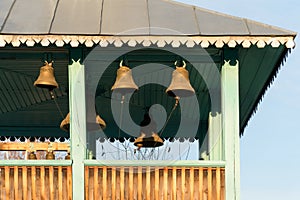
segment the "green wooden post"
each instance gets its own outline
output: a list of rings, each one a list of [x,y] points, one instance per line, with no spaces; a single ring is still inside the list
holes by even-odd
[[[79,60],[77,62],[73,61],[73,62],[69,67],[69,83],[70,93],[69,97],[70,109],[70,127],[71,149],[71,157],[73,161],[72,168],[72,180],[73,200],[80,200],[84,199],[84,165],[84,161],[86,157],[86,123],[85,88],[85,84],[84,65],[80,65]]]
[[[216,112],[214,113],[210,112],[209,115],[208,119],[209,123],[208,132],[209,136],[208,138],[209,142],[208,151],[209,156],[209,160],[217,161],[218,160],[222,160],[224,159],[223,150],[223,141],[222,122],[222,117],[220,113]]]
[[[239,126],[239,75],[238,71],[239,67],[237,59],[235,65],[231,65],[230,61],[226,61],[222,67],[221,76],[221,84],[222,92],[221,96],[222,102],[222,112],[223,120],[222,125],[224,134],[225,156],[226,165],[225,168],[226,200],[240,200],[240,165]]]

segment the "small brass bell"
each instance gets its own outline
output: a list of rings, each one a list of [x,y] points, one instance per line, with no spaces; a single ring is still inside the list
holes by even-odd
[[[138,89],[138,87],[135,83],[133,79],[131,70],[130,68],[126,66],[122,66],[122,62],[124,61],[121,61],[119,67],[119,68],[117,71],[117,75],[116,80],[114,84],[111,89],[112,90],[114,90],[119,93],[124,94],[132,92]]]
[[[70,128],[70,113],[68,113],[66,117],[64,118],[66,119],[63,119],[60,125],[60,128],[65,131],[68,132],[69,132]],[[104,120],[98,115],[96,117],[95,123],[96,121],[96,124],[98,124],[102,130],[106,128],[106,124]]]
[[[68,132],[69,132],[70,128],[70,113],[68,113],[66,117],[64,118],[66,119],[63,119],[60,125],[60,128],[65,131]]]
[[[52,66],[52,62],[48,63],[49,62],[45,61],[45,65],[40,68],[40,73],[37,79],[34,83],[34,86],[42,88],[50,89],[48,90],[51,91],[56,88],[58,88],[58,85],[55,79],[54,74],[54,69]]]
[[[106,124],[104,120],[98,115],[96,117],[96,123],[97,125],[98,123],[103,131],[106,127]]]
[[[48,150],[48,151],[46,155],[46,159],[49,160],[54,160],[55,158],[55,156],[52,150]]]
[[[28,159],[31,160],[36,160],[37,158],[36,153],[35,155],[34,151],[31,151],[28,156]]]
[[[186,97],[191,96],[195,94],[195,91],[191,85],[189,79],[189,72],[185,69],[186,65],[186,64],[183,60],[183,64],[185,64],[181,67],[177,67],[176,65],[176,70],[173,71],[171,83],[170,84],[166,91],[169,96],[176,97]],[[175,66],[176,64],[178,62],[175,62]]]
[[[69,150],[66,156],[65,155],[65,160],[70,160],[71,158]]]
[[[149,114],[147,113],[146,113],[142,122],[140,123],[141,127],[141,135],[134,141],[134,145],[138,147],[138,148],[145,147],[158,147],[163,145],[163,140],[159,137],[157,133],[155,133],[156,129],[156,123],[152,120],[151,119]]]

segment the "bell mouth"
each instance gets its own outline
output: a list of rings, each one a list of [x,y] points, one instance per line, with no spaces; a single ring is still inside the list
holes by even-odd
[[[170,90],[166,91],[169,96],[174,97],[189,97],[195,94],[193,91],[191,91],[184,89],[178,89],[174,90]]]
[[[145,136],[143,133],[142,136],[138,137],[134,142],[134,145],[138,147],[151,148],[153,148],[158,147],[163,145],[163,140],[156,134],[152,134],[152,136],[150,137],[145,137]]]

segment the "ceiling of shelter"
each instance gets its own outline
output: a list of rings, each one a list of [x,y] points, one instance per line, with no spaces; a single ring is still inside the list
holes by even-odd
[[[146,65],[149,75],[157,82],[170,80],[169,69],[174,69],[174,61],[180,57],[186,60],[192,86],[195,88],[200,112],[199,129],[196,136],[201,138],[205,135],[207,128],[207,116],[210,111],[219,112],[220,108],[213,106],[219,103],[219,70],[224,59],[223,49],[229,48],[238,50],[240,94],[240,125],[242,133],[267,88],[271,83],[289,50],[294,47],[295,32],[257,22],[247,19],[232,16],[168,0],[95,0],[83,1],[63,0],[31,0],[27,1],[19,0],[0,0],[0,135],[69,136],[59,128],[60,123],[69,111],[68,66],[72,58],[78,58],[82,48],[85,55],[93,55],[99,51],[101,56],[91,56],[84,64],[93,66],[87,75],[87,88],[94,88],[93,92],[97,109],[107,124],[106,133],[116,137],[118,130],[110,111],[110,101],[114,100],[110,89],[116,77],[116,73],[120,59],[124,59],[133,70]],[[129,101],[132,118],[135,123],[139,123],[146,108],[155,103],[161,103],[169,113],[175,101],[164,93],[166,87],[156,84],[141,86]],[[33,83],[39,74],[39,70],[45,60],[54,62],[55,76],[60,88],[55,89],[56,100],[52,100],[47,90],[34,87]],[[171,136],[176,128],[181,115],[186,115],[191,124],[196,116],[194,109],[188,107],[182,112],[181,106],[176,109],[165,132],[166,136]],[[137,82],[141,82],[141,75],[132,70]],[[119,53],[120,49],[131,47],[129,53]],[[98,75],[104,67],[104,72],[100,80]],[[166,47],[170,47],[173,51],[166,51]],[[140,47],[144,50],[131,51]],[[92,49],[93,54],[86,54]],[[206,54],[200,51],[203,47]]]
[[[7,47],[0,49],[0,112],[0,131],[2,135],[26,135],[68,137],[67,133],[60,130],[59,125],[69,111],[68,106],[69,93],[68,88],[68,65],[71,59],[68,48],[15,48]],[[184,135],[188,137],[194,137],[203,138],[207,130],[207,124],[208,112],[212,111],[211,102],[219,98],[218,94],[220,86],[218,80],[219,72],[214,69],[219,69],[223,61],[223,54],[222,49],[212,48],[207,49],[208,56],[195,48],[181,48],[181,56],[173,52],[149,48],[132,51],[122,54],[113,51],[114,47],[93,49],[93,54],[89,54],[83,63],[86,65],[87,87],[91,84],[96,102],[97,111],[107,124],[105,132],[108,136],[118,137],[118,127],[112,116],[110,108],[111,101],[117,101],[121,99],[113,99],[111,89],[116,77],[116,73],[121,59],[125,59],[128,65],[132,68],[134,80],[140,85],[143,78],[142,74],[136,74],[135,69],[142,66],[146,66],[153,82],[170,81],[172,76],[166,69],[174,69],[174,61],[179,58],[184,58],[187,63],[191,84],[196,92],[200,113],[199,129],[196,135]],[[273,48],[269,46],[262,48],[252,47],[247,49],[239,48],[238,51],[240,66],[240,106],[241,130],[245,127],[258,102],[276,71],[275,66],[279,65],[280,57],[284,56],[286,52],[285,47]],[[166,87],[158,84],[149,84],[140,87],[132,96],[129,101],[129,108],[132,119],[137,125],[142,119],[146,108],[154,104],[160,104],[165,108],[167,113],[171,111],[174,101],[171,97],[167,96],[165,92]],[[47,90],[34,87],[33,83],[39,74],[39,70],[45,60],[52,60],[56,79],[60,88],[55,89],[56,101],[52,100]],[[185,106],[182,112],[180,105],[173,114],[164,132],[164,137],[172,137],[178,126],[179,119],[184,116],[192,124],[197,114],[192,107]],[[161,71],[151,70],[152,66],[161,67]],[[98,76],[98,70],[105,68],[103,75]],[[202,70],[199,74],[197,66]],[[181,100],[188,104],[188,100]],[[121,136],[129,136],[122,133]],[[212,93],[217,96],[211,97]],[[205,81],[202,77],[207,77]]]

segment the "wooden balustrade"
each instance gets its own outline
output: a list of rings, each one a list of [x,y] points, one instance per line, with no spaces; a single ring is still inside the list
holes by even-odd
[[[72,170],[71,166],[0,166],[0,200],[8,200],[13,199],[17,200],[21,199],[26,200],[68,200],[72,199]]]
[[[128,167],[110,166],[85,166],[85,200],[97,200],[101,199],[105,200],[109,199],[114,200],[118,199],[122,200],[133,199],[142,200],[181,199],[192,200],[196,199],[203,200],[225,200],[225,171],[223,167],[148,167],[144,166],[136,167],[132,166]]]

